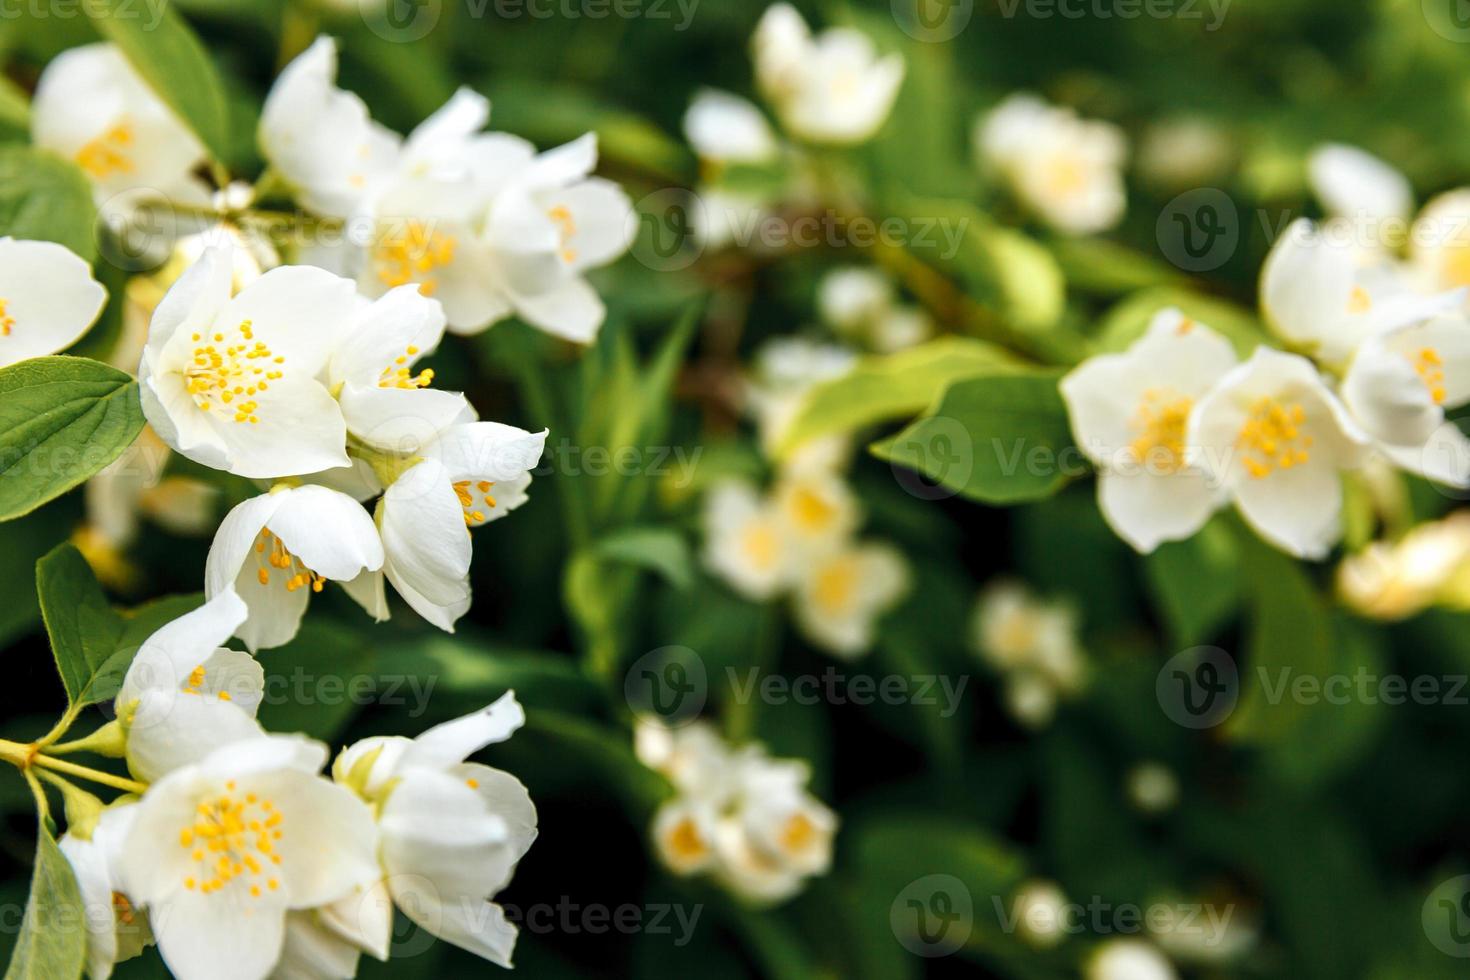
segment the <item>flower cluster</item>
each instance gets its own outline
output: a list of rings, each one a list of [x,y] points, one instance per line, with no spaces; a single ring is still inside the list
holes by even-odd
[[[525,720],[513,693],[476,713],[433,727],[416,738],[370,738],[343,749],[324,776],[328,748],[306,737],[268,733],[255,718],[264,690],[264,670],[250,655],[221,646],[247,620],[247,605],[228,589],[145,640],[123,679],[114,706],[129,769],[143,788],[104,809],[93,827],[73,825],[59,843],[75,871],[87,914],[89,974],[104,980],[115,965],[155,941],[170,971],[177,977],[352,977],[361,954],[389,958],[395,907],[431,934],[508,967],[517,932],[489,898],[504,887],[536,835],[536,812],[523,786],[507,773],[464,760],[482,747],[508,738]]]
[[[1375,456],[1412,473],[1452,486],[1470,486],[1470,443],[1446,417],[1446,411],[1469,401],[1470,327],[1462,291],[1424,293],[1385,255],[1368,255],[1303,218],[1286,229],[1267,258],[1261,276],[1261,307],[1267,325],[1295,354],[1261,345],[1242,363],[1225,338],[1176,310],[1162,311],[1127,352],[1092,357],[1061,381],[1077,443],[1099,468],[1098,497],[1103,513],[1119,535],[1141,552],[1190,536],[1225,502],[1233,502],[1247,522],[1271,543],[1297,556],[1320,559],[1341,536],[1341,471],[1359,468]]]
[[[603,321],[606,308],[583,274],[617,259],[629,246],[637,226],[630,203],[617,184],[590,175],[597,162],[597,143],[592,134],[539,155],[523,138],[484,130],[491,108],[487,99],[465,88],[404,139],[373,121],[360,98],[336,87],[336,52],[333,42],[322,37],[285,69],[266,100],[258,135],[263,155],[305,208],[324,217],[343,219],[358,232],[339,244],[312,249],[302,257],[353,277],[364,295],[377,297],[409,284],[442,302],[450,330],[473,334],[513,314],[553,335],[584,343],[594,339]]]
[[[875,267],[846,266],[834,269],[824,276],[818,287],[817,306],[822,319],[838,334],[874,352],[890,353],[912,347],[931,338],[935,331],[935,323],[925,310],[898,301],[892,279]]]
[[[1043,727],[1052,719],[1058,701],[1078,694],[1086,680],[1087,666],[1078,642],[1077,613],[1065,602],[1039,600],[1019,582],[999,581],[989,584],[980,596],[974,612],[972,644],[979,657],[1004,676],[1006,707],[1015,719],[1030,728]]]
[[[806,878],[825,873],[830,865],[837,817],[806,789],[811,773],[801,761],[771,759],[758,743],[733,748],[701,721],[674,729],[646,720],[635,732],[635,746],[639,760],[668,778],[677,794],[661,806],[653,820],[652,835],[655,849],[664,865],[677,875],[711,874],[733,893],[752,903],[773,904],[796,894]]]

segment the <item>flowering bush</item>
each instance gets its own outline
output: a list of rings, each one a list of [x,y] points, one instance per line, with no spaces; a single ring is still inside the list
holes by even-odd
[[[537,976],[914,978],[970,970],[1007,978],[1451,977],[1470,953],[1470,875],[1460,829],[1469,801],[1453,760],[1469,690],[1470,520],[1455,504],[1470,488],[1470,154],[1463,142],[1463,25],[1433,4],[1380,3],[1350,23],[1321,3],[860,2],[744,9],[687,2],[39,1],[0,13],[0,548],[20,578],[2,608],[1,812],[7,825],[0,935],[14,978],[454,976],[517,965]]]

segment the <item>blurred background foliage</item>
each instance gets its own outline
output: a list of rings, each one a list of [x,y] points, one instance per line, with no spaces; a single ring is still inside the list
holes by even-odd
[[[1420,909],[1437,882],[1470,871],[1470,788],[1460,756],[1470,717],[1463,705],[1244,706],[1232,725],[1199,733],[1174,725],[1158,708],[1153,682],[1166,657],[1197,643],[1219,644],[1247,665],[1414,676],[1470,672],[1470,619],[1440,611],[1389,628],[1333,610],[1328,575],[1252,544],[1223,517],[1198,538],[1140,560],[1103,525],[1085,484],[1047,502],[1004,511],[908,494],[887,464],[863,456],[852,475],[875,533],[898,543],[913,563],[917,587],[884,623],[876,651],[844,673],[976,675],[953,718],[926,706],[736,705],[722,683],[726,666],[818,675],[834,662],[803,643],[778,611],[738,599],[696,567],[698,491],[720,474],[760,474],[766,465],[720,393],[763,339],[806,329],[820,273],[857,256],[818,248],[779,256],[711,255],[685,271],[653,271],[630,257],[595,277],[611,312],[597,344],[582,355],[513,323],[449,348],[433,362],[443,388],[464,388],[485,417],[552,431],[548,445],[700,448],[693,485],[647,474],[591,476],[557,465],[536,480],[531,503],[484,538],[473,570],[476,604],[456,635],[439,635],[407,615],[373,629],[341,595],[325,594],[294,644],[262,655],[269,675],[308,677],[321,697],[267,706],[271,728],[297,728],[341,746],[366,733],[414,733],[514,687],[528,710],[528,728],[489,757],[530,786],[543,832],[501,900],[508,905],[702,903],[705,911],[688,946],[668,935],[524,931],[518,967],[532,977],[1046,977],[1075,975],[1088,935],[1043,954],[1002,930],[990,904],[1030,875],[1056,879],[1074,900],[1145,904],[1172,897],[1231,904],[1260,927],[1257,945],[1239,961],[1180,965],[1193,977],[1460,977],[1464,968],[1427,942]],[[1215,31],[1207,4],[1197,18],[1035,17],[995,0],[978,0],[969,26],[947,43],[920,43],[900,31],[887,2],[798,4],[814,23],[855,22],[907,58],[909,74],[890,124],[858,157],[875,214],[903,213],[917,199],[1021,224],[972,166],[968,135],[976,114],[1023,87],[1125,127],[1136,146],[1160,120],[1202,119],[1222,129],[1230,152],[1208,185],[1226,190],[1241,212],[1241,243],[1227,263],[1202,279],[1177,270],[1162,256],[1155,223],[1180,186],[1130,173],[1128,218],[1106,241],[1065,241],[1029,227],[1042,249],[1016,282],[967,248],[948,272],[1041,359],[1065,364],[1137,327],[1165,296],[1209,305],[1208,323],[1254,331],[1255,279],[1272,234],[1291,215],[1310,213],[1303,158],[1325,139],[1357,143],[1405,170],[1421,199],[1470,181],[1470,47],[1445,38],[1420,0],[1233,0]],[[342,38],[342,80],[391,128],[408,130],[465,83],[493,98],[492,125],[548,146],[596,129],[603,166],[635,198],[698,181],[697,162],[680,135],[680,117],[699,86],[752,92],[747,42],[762,4],[701,0],[683,30],[677,6],[664,19],[507,15],[505,6],[447,1],[437,28],[410,44],[385,40],[357,15],[276,0],[177,0],[228,84],[230,168],[248,178],[259,172],[253,119],[278,66],[319,28]],[[713,678],[708,713],[815,768],[814,791],[842,814],[835,871],[777,910],[751,912],[706,886],[670,879],[647,857],[647,819],[668,788],[632,758],[621,670],[641,653],[674,643],[697,650]],[[1078,604],[1093,684],[1043,732],[1023,732],[1002,711],[998,686],[970,653],[970,618],[978,586],[1001,573]],[[78,494],[0,528],[11,584],[0,614],[7,682],[0,691],[5,737],[33,738],[61,702],[27,571],[83,518]],[[958,955],[927,961],[905,953],[889,929],[889,905],[911,880],[940,871],[961,877],[977,901],[974,934]],[[9,85],[24,93],[58,50],[95,39],[84,17],[26,14],[0,18],[0,51]],[[197,590],[207,543],[155,531],[131,558],[143,573],[124,604]],[[4,902],[23,902],[32,837],[29,799],[20,779],[2,779]],[[422,715],[406,684],[402,704],[326,704],[325,678],[415,676],[433,685]],[[1126,774],[1144,759],[1165,763],[1182,784],[1176,808],[1150,817],[1128,802]],[[434,977],[488,969],[441,943],[363,974]],[[5,137],[25,139],[24,101],[0,89]],[[1416,487],[1416,516],[1441,514],[1453,501]],[[121,967],[123,978],[161,970],[152,956]],[[1050,313],[1028,328],[1007,305]]]

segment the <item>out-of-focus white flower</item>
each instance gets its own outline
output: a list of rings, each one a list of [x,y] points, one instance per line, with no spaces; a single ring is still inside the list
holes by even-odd
[[[1191,188],[1207,186],[1225,174],[1233,164],[1236,152],[1229,134],[1222,127],[1203,117],[1181,117],[1161,121],[1148,126],[1138,149],[1136,169],[1145,180],[1169,189]]]
[[[1260,282],[1260,307],[1267,325],[1283,340],[1331,366],[1343,364],[1367,337],[1402,324],[1420,320],[1459,301],[1449,294],[1426,297],[1411,290],[1402,270],[1381,255],[1330,229],[1299,218],[1276,240],[1263,265]]]
[[[845,480],[830,470],[815,468],[787,469],[773,489],[773,500],[783,533],[798,552],[808,558],[823,555],[834,550],[854,532],[861,520],[862,514],[859,502]]]
[[[1151,907],[1155,911],[1150,926],[1151,938],[1175,962],[1207,965],[1224,963],[1239,958],[1253,948],[1259,940],[1260,926],[1257,915],[1250,908],[1242,908],[1238,902],[1228,898],[1223,902],[1212,900],[1201,903],[1157,904]],[[1202,903],[1206,914],[1199,916],[1195,910]]]
[[[811,774],[805,763],[771,759],[759,744],[733,749],[701,721],[671,731],[651,721],[643,721],[636,733],[636,749],[641,762],[669,777],[677,792],[655,815],[652,832],[656,852],[669,870],[680,875],[711,873],[735,894],[752,903],[769,904],[781,901],[796,893],[808,877],[823,874],[830,868],[833,837],[837,823],[835,815],[805,790]]]
[[[694,205],[689,212],[690,230],[701,247],[717,249],[733,246],[743,247],[752,244],[754,235],[765,213],[766,203],[758,195],[712,186],[702,186],[698,191]]]
[[[1470,608],[1470,513],[1459,511],[1442,520],[1419,525],[1396,543],[1378,541],[1343,560],[1337,572],[1338,592],[1352,609],[1363,615],[1382,620],[1397,620],[1410,617],[1433,605],[1442,604],[1455,609]]]
[[[1424,289],[1434,292],[1470,286],[1470,188],[1461,188],[1441,194],[1427,203],[1413,224],[1409,240],[1409,253],[1412,266],[1421,278]]]
[[[1051,721],[1058,698],[1077,693],[1085,682],[1086,664],[1077,640],[1077,618],[1074,610],[1067,602],[1039,600],[1020,582],[1001,580],[989,584],[980,594],[972,623],[973,647],[982,658],[1005,675],[1005,699],[1011,715],[1029,727],[1038,728]]]
[[[856,353],[845,346],[818,342],[798,337],[783,337],[766,342],[755,354],[755,371],[744,387],[746,407],[755,420],[761,444],[769,456],[782,441],[789,427],[796,417],[808,392],[820,383],[837,379],[851,371],[856,362]],[[840,436],[832,439],[813,440],[796,451],[813,463],[829,463],[833,469],[847,453],[848,440]]]
[[[1195,406],[1186,438],[1189,464],[1200,466],[1227,491],[1243,517],[1265,539],[1296,557],[1322,558],[1340,536],[1342,500],[1341,471],[1361,465],[1370,441],[1307,359],[1262,346],[1245,362],[1230,372]]]
[[[804,566],[795,591],[796,622],[808,639],[830,653],[845,658],[857,657],[871,649],[877,620],[900,601],[909,589],[911,576],[907,562],[897,549],[879,543],[851,543],[826,553]]]
[[[375,808],[381,840],[379,873],[395,905],[416,924],[440,938],[508,969],[518,930],[490,898],[509,883],[517,864],[537,837],[537,812],[524,786],[511,774],[464,759],[485,746],[505,741],[524,724],[525,714],[512,691],[481,711],[433,727],[416,738],[380,737],[365,739],[345,749],[333,763],[333,777]],[[374,919],[391,931],[391,919]],[[377,937],[384,950],[390,935]]]
[[[893,284],[887,275],[875,267],[861,266],[847,266],[832,270],[825,275],[818,287],[817,306],[822,319],[836,329],[846,332],[857,333],[886,313],[894,302]]]
[[[1341,385],[1342,399],[1361,428],[1374,439],[1379,449],[1399,466],[1442,483],[1459,487],[1470,486],[1470,442],[1455,424],[1446,420],[1446,411],[1470,402],[1470,319],[1456,311],[1401,325],[1367,338],[1355,355]]]
[[[1388,163],[1357,147],[1342,144],[1330,143],[1317,146],[1308,156],[1308,176],[1313,192],[1329,214],[1335,217],[1363,221],[1373,226],[1387,219],[1407,220],[1413,211],[1413,190],[1407,178]]]
[[[347,465],[345,425],[340,408],[320,380],[335,338],[356,307],[352,283],[318,269],[296,266],[273,269],[230,298],[232,262],[227,249],[210,248],[171,288],[154,313],[139,372],[143,409],[155,432],[175,450],[199,463],[243,476],[265,478],[309,473]]]
[[[1199,530],[1224,500],[1199,469],[1186,464],[1186,439],[1188,419],[1197,401],[1238,362],[1230,344],[1211,329],[1188,318],[1175,308],[1158,312],[1145,334],[1125,352],[1093,356],[1063,378],[1059,385],[1076,444],[1098,468],[1097,493],[1100,510],[1116,533],[1141,553],[1151,552],[1162,542],[1188,538]]]
[[[1013,899],[1014,915],[1020,935],[1029,944],[1036,948],[1045,949],[1054,947],[1065,938],[1067,897],[1059,885],[1052,881],[1041,879],[1029,879],[1020,885]]]
[[[157,779],[139,801],[121,852],[120,871],[133,900],[146,909],[163,959],[173,975],[186,980],[209,978],[260,980],[269,974],[281,955],[288,912],[325,905],[378,879],[378,837],[371,810],[351,792],[317,775],[327,756],[326,746],[297,737],[264,736],[231,742]]]
[[[709,569],[742,595],[755,600],[769,599],[788,584],[797,555],[775,507],[753,486],[745,482],[729,481],[713,487],[707,495],[703,512],[704,562]]]
[[[979,160],[1002,176],[1021,203],[1062,232],[1088,234],[1105,230],[1118,223],[1127,204],[1122,172],[1127,146],[1121,130],[1109,123],[1082,120],[1070,109],[1051,105],[1036,96],[1024,93],[1012,95],[976,123],[974,139]]]
[[[93,183],[96,199],[103,201],[125,191],[144,190],[164,196],[199,195],[203,189],[190,173],[206,156],[202,144],[141,78],[114,44],[98,43],[68,49],[50,61],[38,81],[31,112],[31,126],[33,142],[77,163]]]
[[[265,688],[262,667],[250,655],[222,647],[246,619],[247,606],[232,590],[223,591],[197,609],[161,627],[143,643],[124,676],[114,702],[117,717],[126,735],[126,757],[130,770],[139,778],[150,782],[179,767],[197,761],[214,748],[264,734],[254,718]]]
[[[205,570],[205,595],[210,598],[231,589],[245,601],[250,614],[235,632],[251,651],[283,645],[295,637],[312,594],[321,591],[328,580],[346,583],[382,568],[385,553],[372,518],[354,498],[325,487],[278,485],[269,492],[240,503],[224,518],[211,546]]]
[[[904,76],[904,60],[898,53],[880,57],[869,37],[853,28],[831,28],[814,37],[799,13],[787,3],[777,3],[768,9],[757,26],[752,42],[757,83],[791,135],[816,143],[855,144],[871,138],[888,118]]]
[[[1179,799],[1179,782],[1172,770],[1160,763],[1147,761],[1134,767],[1127,773],[1126,782],[1128,797],[1135,807],[1146,814],[1158,814],[1172,809]]]
[[[1091,953],[1084,967],[1084,980],[1176,980],[1177,974],[1168,959],[1152,944],[1144,940],[1133,938],[1112,938],[1106,940]]]
[[[86,970],[92,980],[107,980],[116,964],[138,955],[154,941],[146,912],[135,908],[121,877],[120,862],[123,845],[131,829],[136,810],[134,802],[125,802],[104,808],[88,840],[69,830],[57,843],[71,866],[76,878],[86,930]]]
[[[388,616],[382,580],[386,578],[417,613],[441,629],[452,632],[456,621],[468,610],[471,599],[469,569],[473,550],[469,530],[502,517],[526,502],[531,473],[541,457],[547,432],[533,433],[500,423],[467,421],[454,425],[410,455],[408,468],[385,489],[375,514],[385,554],[382,573],[370,572],[353,582],[348,590],[378,620]]]
[[[686,137],[700,158],[718,164],[760,164],[774,159],[779,153],[779,144],[765,117],[753,103],[732,93],[715,89],[705,88],[698,91],[685,113],[683,124]]]
[[[337,57],[335,41],[322,36],[285,68],[266,97],[257,133],[263,157],[295,190],[304,206],[322,215],[346,219],[354,215],[394,168],[399,150],[400,137],[374,122],[360,97],[336,87]]]
[[[92,327],[107,301],[107,290],[94,279],[87,263],[66,247],[52,242],[4,238],[0,238],[0,367],[61,351],[71,346]]]

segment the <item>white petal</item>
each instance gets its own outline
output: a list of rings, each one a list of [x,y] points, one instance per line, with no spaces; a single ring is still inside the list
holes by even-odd
[[[1097,487],[1099,507],[1110,527],[1142,555],[1152,552],[1161,542],[1188,539],[1200,529],[1223,501],[1223,493],[1211,489],[1204,476],[1192,471],[1164,474],[1141,471],[1133,473],[1099,473]]]
[[[0,366],[65,350],[78,340],[94,324],[106,301],[107,291],[93,279],[87,263],[62,245],[44,241],[17,240],[0,237]]]
[[[324,487],[308,485],[280,491],[277,495],[284,499],[270,520],[270,529],[307,568],[334,581],[351,581],[362,572],[382,568],[383,548],[374,522],[362,505],[345,494]]]
[[[466,401],[462,394],[429,388],[413,389],[359,385],[348,382],[338,396],[348,429],[355,437],[372,447],[410,458],[432,443],[462,416]]]
[[[149,911],[159,950],[171,974],[180,980],[260,980],[267,975],[279,957],[284,942],[285,910],[265,906],[261,900],[252,899],[243,886],[226,888],[208,895],[198,891],[179,890],[164,904]],[[171,830],[177,837],[178,827]]]
[[[233,587],[247,561],[254,553],[261,534],[284,499],[282,494],[266,493],[247,500],[234,507],[225,517],[216,533],[207,558],[205,573],[205,594],[209,599]]]
[[[382,571],[363,572],[356,578],[343,583],[344,591],[356,602],[377,622],[383,622],[390,618],[390,612],[387,604],[385,590],[385,577]]]
[[[127,760],[130,771],[140,779],[151,782],[179,769],[198,763],[217,749],[242,741],[263,739],[264,731],[250,713],[231,703],[209,695],[186,693],[180,690],[155,689],[143,692],[137,700],[127,728]]]
[[[362,304],[337,341],[329,372],[334,383],[345,381],[376,386],[386,371],[397,367],[409,367],[435,350],[442,339],[445,327],[445,314],[439,302],[422,294],[416,286],[408,285],[390,289],[375,301]],[[409,348],[415,348],[415,354],[407,354]]]
[[[1234,498],[1243,517],[1262,537],[1294,556],[1316,560],[1323,558],[1341,536],[1342,487],[1338,470],[1328,463],[1314,460],[1259,480],[1245,479],[1234,487]]]
[[[434,444],[428,448],[426,455],[441,462],[452,481],[472,480],[509,481],[522,476],[537,466],[543,453],[548,430],[533,433],[516,427],[494,422],[477,422],[455,426],[450,429]]]
[[[1342,144],[1323,144],[1313,150],[1308,159],[1308,171],[1313,191],[1329,213],[1344,217],[1361,217],[1372,220],[1389,218],[1408,219],[1413,207],[1413,194],[1408,179],[1389,164],[1356,147]]]
[[[130,701],[147,689],[176,689],[197,665],[201,664],[230,638],[248,613],[245,603],[231,590],[225,589],[197,609],[168,623],[145,640],[123,680],[117,699],[120,714]]]
[[[150,321],[147,346],[157,356],[182,327],[186,332],[210,327],[230,298],[234,247],[227,241],[222,245],[208,247],[198,260],[186,270],[168,290],[158,304]]]
[[[508,834],[507,845],[514,861],[518,861],[529,849],[538,835],[538,819],[535,807],[524,785],[516,778],[508,773],[478,763],[467,763],[450,768],[450,774],[468,783],[472,781],[477,785],[473,787],[491,811],[504,821]]]
[[[352,281],[312,266],[280,266],[267,272],[240,291],[218,314],[217,322],[224,327],[234,327],[249,320],[255,338],[286,359],[280,369],[291,377],[313,377],[325,366],[334,341],[351,322],[357,310],[356,290]]]
[[[572,233],[562,240],[560,254],[574,271],[581,271],[606,265],[622,255],[628,248],[636,235],[638,219],[627,195],[616,183],[599,178],[592,178],[545,197],[541,202],[549,208],[564,208],[570,214]]]
[[[1380,446],[1381,450],[1402,468],[1439,483],[1460,488],[1470,486],[1470,441],[1453,422],[1443,422],[1420,447]]]
[[[367,887],[381,875],[376,858],[378,837],[371,809],[346,788],[300,770],[285,769],[259,773],[240,783],[273,802],[281,816],[282,837],[273,845],[280,858],[281,884],[291,908],[309,908],[337,900],[360,886]]]
[[[322,924],[314,910],[290,912],[286,919],[284,944],[279,961],[271,974],[272,980],[349,980],[356,975],[361,950]]]
[[[595,337],[605,317],[606,309],[596,291],[583,279],[573,276],[544,292],[531,295],[517,293],[511,296],[516,312],[529,323],[555,336],[579,343],[590,343]]]
[[[426,460],[411,468],[388,488],[380,504],[379,524],[385,551],[385,571],[396,586],[401,582],[431,602],[441,605],[457,602],[465,598],[472,546],[464,521],[463,511],[447,470],[435,460]]]
[[[597,164],[597,137],[595,133],[588,133],[565,144],[542,153],[537,157],[523,178],[527,186],[539,189],[566,186],[574,181],[587,176]]]
[[[443,769],[462,762],[471,754],[488,745],[505,741],[524,724],[525,714],[512,692],[508,692],[494,703],[476,712],[436,726],[418,736],[402,758],[400,764],[401,771],[416,766]]]
[[[214,411],[205,414],[229,457],[229,472],[250,478],[264,479],[312,473],[350,465],[346,450],[346,424],[339,405],[321,384],[309,379],[273,381],[268,392],[258,395],[257,422],[237,422]]]

